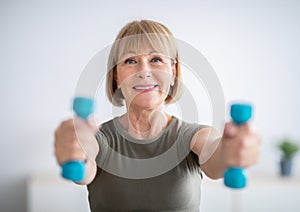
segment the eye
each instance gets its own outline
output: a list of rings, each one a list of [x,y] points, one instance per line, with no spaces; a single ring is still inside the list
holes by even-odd
[[[134,59],[130,58],[127,59],[123,62],[126,64],[135,64],[136,62]]]
[[[162,58],[158,57],[153,57],[151,60],[151,62],[158,63],[159,62],[163,62]]]

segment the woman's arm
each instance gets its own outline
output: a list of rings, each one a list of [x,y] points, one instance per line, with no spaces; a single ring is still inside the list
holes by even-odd
[[[245,124],[241,126],[237,126],[232,123],[226,123],[222,138],[215,129],[207,127],[200,130],[195,134],[192,140],[191,145],[191,150],[198,155],[200,164],[202,169],[207,176],[214,179],[222,178],[224,173],[228,167],[241,167],[245,168],[254,164],[258,161],[259,154],[260,138],[258,134],[249,124]]]

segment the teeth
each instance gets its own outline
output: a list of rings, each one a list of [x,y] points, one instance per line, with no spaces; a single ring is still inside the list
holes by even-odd
[[[134,89],[139,90],[146,90],[151,89],[155,87],[155,85],[151,86],[135,86]]]

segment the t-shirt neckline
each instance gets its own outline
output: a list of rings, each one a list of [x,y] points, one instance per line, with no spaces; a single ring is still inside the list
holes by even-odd
[[[172,119],[166,128],[162,130],[162,131],[160,134],[149,139],[139,139],[135,138],[129,134],[127,130],[124,129],[119,120],[120,117],[117,117],[113,118],[113,121],[116,128],[120,135],[124,137],[128,141],[140,144],[148,144],[153,142],[157,140],[162,136],[168,132],[174,125],[178,120],[175,116],[172,116]]]

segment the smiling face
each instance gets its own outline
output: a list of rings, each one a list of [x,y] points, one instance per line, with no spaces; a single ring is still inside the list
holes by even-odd
[[[177,43],[170,30],[160,23],[148,20],[143,20],[139,21],[134,21],[129,23],[121,29],[114,42],[110,50],[107,66],[106,87],[106,93],[109,100],[112,104],[119,107],[124,105],[124,100],[128,103],[134,99],[131,95],[127,95],[128,91],[123,88],[124,79],[133,78],[127,81],[134,81],[132,85],[136,94],[140,94],[139,97],[146,97],[146,93],[157,90],[161,92],[161,94],[167,95],[163,103],[170,104],[174,102],[180,98],[182,85],[181,79],[181,65],[178,54]],[[136,82],[137,76],[133,77],[138,73],[152,73],[144,80],[140,79],[140,82]],[[171,82],[174,82],[174,86],[166,88],[164,87],[170,77],[172,78]],[[160,79],[164,79],[162,84]],[[149,93],[148,96],[153,95]],[[139,78],[143,78],[141,75]],[[154,101],[152,96],[152,101]]]
[[[127,106],[134,107],[138,107],[144,109],[153,109],[159,107],[164,104],[165,100],[168,96],[170,87],[174,82],[176,74],[176,67],[174,62],[171,58],[151,49],[145,49],[139,53],[132,51],[128,51],[121,59],[118,63],[117,66],[114,78],[117,83],[117,87],[121,90],[126,102]]]

